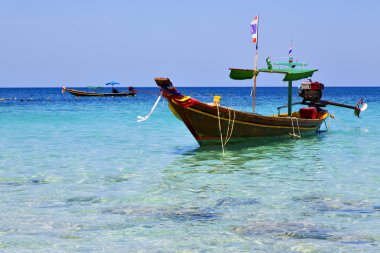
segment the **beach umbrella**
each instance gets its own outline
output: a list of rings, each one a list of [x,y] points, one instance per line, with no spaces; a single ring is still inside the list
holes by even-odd
[[[119,85],[120,83],[113,81],[106,83],[106,85],[111,85],[113,88],[113,85]]]

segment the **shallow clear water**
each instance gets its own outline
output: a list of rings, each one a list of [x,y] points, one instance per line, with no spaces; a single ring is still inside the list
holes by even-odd
[[[331,121],[331,131],[300,140],[291,139],[272,143],[251,143],[247,145],[227,145],[226,154],[222,157],[221,146],[200,148],[184,125],[171,114],[165,102],[161,102],[149,121],[137,123],[136,117],[148,113],[156,99],[156,95],[141,93],[132,98],[76,98],[68,94],[62,95],[60,89],[0,89],[0,122],[0,251],[11,252],[29,251],[60,252],[250,252],[378,252],[380,248],[380,160],[379,156],[380,88],[326,88],[325,100],[354,104],[362,96],[369,103],[369,108],[358,120],[349,109],[329,107],[337,119]],[[223,105],[245,110],[250,110],[249,88],[179,88],[182,92],[203,101],[212,101],[213,95],[221,95]],[[275,108],[286,103],[286,88],[258,88],[258,113],[273,114],[277,112]],[[154,92],[155,88],[139,89]]]

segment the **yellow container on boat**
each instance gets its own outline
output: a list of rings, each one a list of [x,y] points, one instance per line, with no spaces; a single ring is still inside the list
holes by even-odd
[[[221,96],[214,96],[213,103],[216,105],[220,105]]]

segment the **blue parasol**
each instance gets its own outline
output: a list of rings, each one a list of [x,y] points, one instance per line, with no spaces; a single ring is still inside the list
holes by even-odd
[[[112,87],[112,93],[119,93],[118,90],[113,88],[114,85],[119,85],[120,83],[113,81],[106,83],[106,85],[111,85]]]
[[[115,85],[119,85],[120,83],[113,81],[106,83],[106,85],[111,85],[111,86]]]

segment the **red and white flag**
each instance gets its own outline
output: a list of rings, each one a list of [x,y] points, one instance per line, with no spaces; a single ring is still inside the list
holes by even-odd
[[[257,17],[256,15],[250,24],[252,37],[252,41],[253,43],[257,43],[257,39],[258,25],[259,16],[257,14]]]

